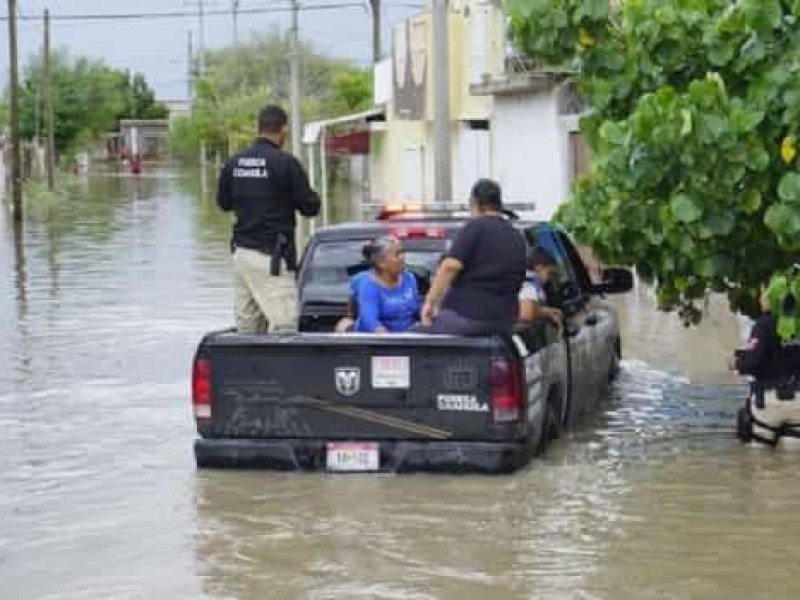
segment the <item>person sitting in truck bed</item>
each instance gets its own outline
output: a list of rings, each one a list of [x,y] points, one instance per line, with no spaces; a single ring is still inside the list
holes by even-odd
[[[353,331],[362,333],[406,332],[417,322],[420,308],[420,299],[416,277],[406,269],[402,244],[397,238],[386,236],[369,243],[364,250],[364,254],[373,268],[355,281],[357,319]]]
[[[561,327],[563,320],[563,313],[558,309],[547,305],[547,298],[545,287],[551,279],[556,266],[555,260],[547,250],[540,246],[535,246],[530,253],[528,268],[532,271],[527,275],[519,295],[520,311],[519,320],[524,323],[529,323],[541,318],[550,319],[557,327]]]
[[[368,267],[370,263],[370,254],[372,244],[371,242],[364,245],[362,249],[362,254],[363,264],[353,266],[356,268],[362,268],[366,265],[367,267],[349,277],[349,292],[345,316],[334,326],[334,333],[345,333],[352,332],[355,327],[357,315],[357,309],[356,305],[359,287],[362,280],[366,277],[371,275],[371,271]]]
[[[422,325],[414,329],[421,333],[473,336],[484,336],[511,330],[519,315],[519,293],[525,278],[527,245],[523,237],[503,215],[502,190],[497,182],[482,178],[472,188],[470,202],[471,218],[459,233],[437,271],[423,306],[421,315]]]

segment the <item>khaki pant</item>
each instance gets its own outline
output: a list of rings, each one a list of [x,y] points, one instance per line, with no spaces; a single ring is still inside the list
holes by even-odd
[[[295,330],[297,326],[297,297],[294,273],[286,271],[282,261],[282,274],[276,277],[270,274],[271,257],[261,252],[238,247],[233,254],[233,267],[235,287],[235,313],[237,330],[242,333],[264,333],[270,330],[283,329]]]

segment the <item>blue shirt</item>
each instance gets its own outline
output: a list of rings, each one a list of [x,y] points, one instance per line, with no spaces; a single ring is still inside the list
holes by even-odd
[[[379,327],[384,327],[390,332],[405,332],[417,321],[417,316],[420,306],[419,293],[416,278],[410,272],[406,271],[401,276],[400,284],[394,288],[387,288],[380,284],[374,277],[374,273],[369,270],[369,276],[362,278],[357,286],[358,317],[355,328],[355,332],[372,333]]]
[[[350,296],[355,299],[358,297],[358,293],[359,287],[362,281],[366,278],[372,276],[373,270],[368,269],[358,273],[350,278],[349,282]]]

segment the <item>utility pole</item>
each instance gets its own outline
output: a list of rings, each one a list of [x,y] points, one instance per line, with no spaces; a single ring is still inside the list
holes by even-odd
[[[372,35],[373,57],[373,64],[377,64],[381,60],[382,56],[381,27],[381,0],[370,0],[370,4],[372,16]]]
[[[21,157],[19,111],[19,86],[17,40],[17,0],[8,0],[8,22],[10,69],[10,114],[12,157],[11,173],[12,181],[12,195],[13,217],[15,223],[22,223],[23,217],[21,178]]]
[[[299,30],[299,10],[300,8],[298,0],[292,0],[291,4],[292,12],[291,44],[290,59],[291,97],[291,128],[292,152],[298,160],[302,160],[302,134],[300,108],[300,53]]]
[[[50,23],[50,17],[49,10],[45,8],[44,17],[44,55],[43,59],[44,69],[44,86],[46,122],[46,165],[48,188],[54,190],[55,153],[54,128],[54,110],[52,85],[51,62]]]
[[[199,77],[202,78],[205,73],[205,29],[204,25],[205,19],[205,13],[204,0],[199,0],[198,10],[199,24],[199,54],[198,65]]]
[[[233,44],[238,46],[238,12],[239,8],[240,0],[232,0],[232,16],[233,38]]]
[[[448,0],[433,0],[433,17],[432,21],[433,33],[434,119],[434,169],[436,202],[453,202],[452,189],[452,169],[450,127],[450,99],[448,33],[449,21]]]
[[[191,103],[194,95],[194,90],[195,70],[194,59],[193,36],[191,31],[187,31],[187,71],[188,93],[188,98]]]

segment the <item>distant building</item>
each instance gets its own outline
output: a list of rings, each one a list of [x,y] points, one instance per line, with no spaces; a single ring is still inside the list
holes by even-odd
[[[105,153],[107,159],[114,159],[129,158],[138,153],[145,160],[161,160],[169,158],[169,133],[170,123],[169,119],[120,119],[119,133],[107,135]]]

